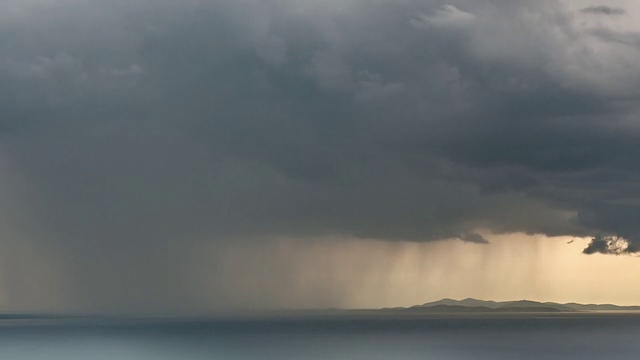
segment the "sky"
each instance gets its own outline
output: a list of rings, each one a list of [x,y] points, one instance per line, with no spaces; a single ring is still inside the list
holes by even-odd
[[[640,304],[640,259],[640,165],[640,5],[637,1],[483,0],[340,0],[105,0],[0,0],[0,310],[83,313],[192,314],[245,309],[406,306],[447,297],[476,297],[499,300],[522,299]]]

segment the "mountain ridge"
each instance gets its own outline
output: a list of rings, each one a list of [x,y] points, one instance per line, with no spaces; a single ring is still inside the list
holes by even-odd
[[[640,306],[623,306],[611,304],[582,304],[573,302],[567,303],[545,302],[541,302],[529,300],[503,301],[482,300],[471,298],[467,298],[460,300],[448,298],[443,299],[409,307],[404,309],[418,311],[451,310],[455,312],[469,312],[473,311],[480,312],[502,312],[525,311],[529,310],[537,312],[541,311],[564,312],[587,311],[640,311]]]

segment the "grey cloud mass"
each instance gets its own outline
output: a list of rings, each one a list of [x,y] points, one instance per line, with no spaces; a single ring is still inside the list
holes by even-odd
[[[624,254],[635,254],[640,252],[640,248],[635,245],[630,244],[626,239],[614,236],[595,236],[582,253],[590,255],[598,253],[603,254],[623,255]]]
[[[489,244],[490,242],[485,238],[481,235],[476,233],[468,233],[461,236],[460,235],[460,239],[467,242],[481,244]]]
[[[613,15],[623,15],[627,12],[624,9],[615,7],[611,7],[603,5],[597,6],[593,5],[580,10],[584,13],[592,14]]]
[[[76,307],[90,309],[118,303],[121,308],[144,308],[152,297],[160,306],[192,301],[184,287],[184,263],[197,245],[265,241],[281,237],[304,238],[335,234],[369,239],[423,241],[456,239],[485,244],[477,231],[538,233],[547,235],[620,236],[634,248],[640,244],[640,134],[638,124],[640,90],[640,49],[617,40],[629,35],[605,28],[606,37],[576,27],[572,16],[554,1],[344,1],[108,1],[56,0],[2,3],[6,11],[0,24],[0,149],[3,240],[7,258],[33,250],[40,259],[44,253]],[[31,290],[22,283],[9,284],[17,302]],[[593,7],[587,12],[618,13],[616,9]],[[6,274],[17,270],[9,258],[3,264]],[[586,252],[602,252],[599,241]],[[118,292],[107,284],[120,279]]]

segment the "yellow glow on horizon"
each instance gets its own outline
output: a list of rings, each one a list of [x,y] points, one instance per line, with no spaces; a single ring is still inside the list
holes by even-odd
[[[456,240],[421,243],[346,239],[337,237],[303,241],[297,241],[288,239],[256,245],[237,247],[232,251],[225,251],[224,270],[224,276],[231,281],[227,284],[215,284],[217,295],[221,287],[233,294],[233,305],[253,307],[308,308],[338,307],[351,308],[373,308],[414,305],[447,297],[459,299],[470,297],[497,301],[526,299],[541,301],[596,303],[616,303],[622,305],[640,305],[640,259],[631,256],[585,255],[581,253],[590,240],[585,238],[557,237],[551,238],[540,235],[511,234],[499,235],[483,234],[492,242],[487,245],[468,243]]]

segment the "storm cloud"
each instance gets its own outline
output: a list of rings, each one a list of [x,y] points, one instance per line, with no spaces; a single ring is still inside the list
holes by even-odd
[[[624,254],[634,254],[640,252],[640,248],[630,244],[627,240],[623,238],[610,236],[606,237],[598,236],[592,239],[592,240],[584,250],[583,253],[589,255],[598,253],[603,254],[623,255]]]
[[[3,173],[0,212],[4,223],[5,273],[16,272],[11,256],[36,248],[80,307],[119,302],[123,295],[107,284],[115,278],[127,296],[126,306],[144,307],[149,297],[187,302],[182,265],[199,243],[225,244],[335,235],[390,241],[430,241],[452,239],[486,243],[477,231],[583,236],[620,236],[633,248],[640,244],[640,200],[640,136],[638,125],[640,86],[640,48],[614,40],[630,35],[614,28],[598,29],[605,37],[577,26],[578,19],[555,1],[358,1],[168,1],[98,2],[78,0],[2,2],[0,50],[0,164]],[[28,292],[23,283],[10,284],[16,294]]]
[[[598,6],[593,5],[582,9],[583,14],[584,13],[594,14],[611,15],[622,15],[626,13],[625,9],[619,8],[606,6],[602,5]]]

